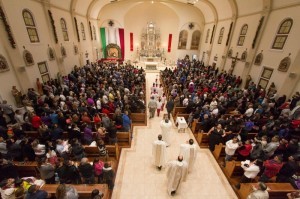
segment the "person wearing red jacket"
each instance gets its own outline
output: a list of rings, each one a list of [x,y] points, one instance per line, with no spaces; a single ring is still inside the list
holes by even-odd
[[[237,152],[238,152],[237,158],[239,161],[243,161],[247,159],[250,159],[248,158],[251,152],[252,148],[252,146],[250,140],[246,140],[244,145],[241,145]]]
[[[41,119],[38,115],[34,114],[33,115],[31,122],[33,128],[37,130],[40,126],[42,123]]]
[[[265,169],[259,180],[261,182],[265,182],[265,183],[269,181],[270,179],[278,174],[283,165],[282,161],[282,157],[280,156],[275,156],[274,159],[268,160],[265,161],[264,165]]]

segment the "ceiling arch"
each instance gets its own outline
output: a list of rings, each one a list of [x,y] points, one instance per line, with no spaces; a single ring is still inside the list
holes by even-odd
[[[271,9],[271,7],[276,7],[284,6],[288,4],[294,3],[300,0],[288,0],[284,1],[274,0],[253,0],[249,1],[243,0],[200,0],[192,6],[196,8],[201,12],[204,17],[206,23],[216,22],[220,20],[224,20],[240,16],[252,14],[262,12],[262,11]],[[99,14],[105,5],[111,4],[111,0],[50,0],[50,3],[55,6],[63,9],[68,10],[82,16],[86,16],[94,19],[98,18]],[[187,0],[153,0],[154,2],[156,1],[168,3],[182,3],[186,5]],[[149,2],[151,0],[120,0],[114,3],[124,2],[141,3],[145,2]]]

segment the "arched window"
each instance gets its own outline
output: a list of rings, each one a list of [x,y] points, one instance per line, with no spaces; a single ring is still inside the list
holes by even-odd
[[[220,30],[218,41],[218,44],[221,44],[222,42],[223,37],[224,33],[224,28],[223,26]]]
[[[25,9],[22,13],[24,21],[28,34],[29,38],[31,43],[35,43],[39,42],[39,39],[36,27],[33,16],[32,15],[30,11]]]
[[[96,34],[96,30],[94,25],[93,28],[94,41],[95,40],[97,40]]]
[[[286,19],[280,24],[280,25],[275,38],[272,47],[274,49],[283,49],[284,46],[289,34],[293,24],[293,20],[290,18]]]
[[[69,41],[68,32],[66,22],[63,18],[60,19],[62,31],[63,35],[64,41]]]
[[[186,49],[188,36],[188,31],[186,30],[182,30],[179,35],[179,38],[178,49]]]
[[[192,35],[191,48],[191,50],[198,50],[200,41],[200,37],[201,33],[199,30],[195,30]]]
[[[82,39],[85,40],[86,40],[85,32],[83,23],[81,23],[81,27]]]
[[[238,40],[238,44],[237,45],[239,46],[243,46],[247,32],[248,28],[248,25],[246,24],[242,26],[240,33],[240,35]]]
[[[208,43],[209,36],[210,32],[210,28],[209,30],[208,28],[206,36],[205,43]]]

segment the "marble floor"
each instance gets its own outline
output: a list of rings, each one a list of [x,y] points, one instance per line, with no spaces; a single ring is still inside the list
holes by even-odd
[[[113,193],[112,194],[112,199],[166,199],[170,198],[183,199],[233,199],[238,198],[231,187],[217,163],[208,149],[202,149],[198,148],[197,157],[193,171],[189,173],[186,182],[182,183],[180,190],[172,197],[168,195],[166,186],[167,188],[166,168],[159,171],[151,164],[152,156],[152,142],[157,139],[157,135],[161,132],[159,124],[162,119],[164,112],[162,112],[160,117],[148,118],[148,126],[142,127],[134,127],[132,146],[130,149],[123,149],[121,155]],[[171,145],[167,149],[167,160],[174,160],[177,158],[179,151],[179,146],[190,138],[194,138],[190,130],[188,130],[184,133],[178,133],[173,121]],[[150,87],[159,73],[152,71],[146,74],[147,92],[147,99],[149,99],[150,93]]]

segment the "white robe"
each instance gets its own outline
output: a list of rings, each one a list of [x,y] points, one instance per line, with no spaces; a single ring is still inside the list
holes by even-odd
[[[160,124],[160,125],[162,132],[162,139],[166,142],[169,147],[170,143],[170,130],[172,126],[171,120],[170,122],[169,120],[167,124],[165,121],[166,120],[162,120]]]
[[[187,162],[188,166],[188,171],[191,172],[193,168],[194,162],[195,164],[196,154],[196,146],[194,143],[193,145],[187,144],[181,144],[180,147],[180,155],[184,156],[183,157],[183,160]]]
[[[176,160],[168,163],[169,169],[168,167],[167,176],[167,181],[168,179],[167,186],[167,190],[170,195],[172,191],[178,191],[178,190],[182,181],[183,183],[186,179],[186,178],[188,171],[187,163],[184,161],[180,162]]]
[[[163,166],[165,165],[166,161],[166,146],[167,146],[166,142],[165,142],[161,140],[157,140],[153,142],[152,154],[153,156],[153,164],[158,167]]]

